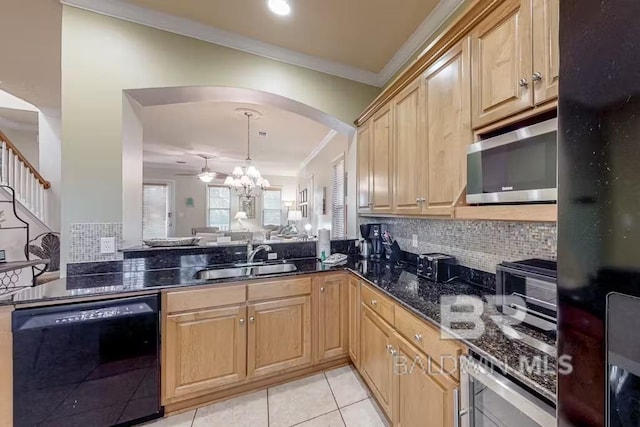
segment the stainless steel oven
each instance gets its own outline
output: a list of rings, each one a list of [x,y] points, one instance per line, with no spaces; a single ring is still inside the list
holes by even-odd
[[[534,202],[553,202],[557,200],[557,118],[545,121],[469,145],[467,157],[467,204],[521,203]]]
[[[521,261],[509,262],[503,262],[496,267],[496,295],[502,312],[535,327],[547,331],[555,331],[557,327],[557,265],[555,261],[536,259],[530,259]]]
[[[545,401],[537,397],[514,382],[497,368],[491,368],[470,356],[463,356],[461,359],[463,368],[461,375],[461,393],[459,407],[459,415],[455,425],[465,427],[557,427],[555,408]]]

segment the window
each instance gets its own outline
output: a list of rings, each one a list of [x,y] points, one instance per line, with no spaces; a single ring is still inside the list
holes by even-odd
[[[332,168],[332,238],[344,238],[345,236],[345,182],[345,167],[344,156],[342,156],[334,162]]]
[[[143,184],[143,239],[162,238],[168,237],[169,217],[169,186],[166,184]]]
[[[208,186],[208,227],[217,227],[222,231],[228,231],[230,226],[230,216],[231,200],[230,189],[226,187]]]
[[[274,225],[281,225],[282,221],[281,215],[282,213],[282,209],[281,190],[266,190],[263,195],[263,213],[262,224],[263,226]]]

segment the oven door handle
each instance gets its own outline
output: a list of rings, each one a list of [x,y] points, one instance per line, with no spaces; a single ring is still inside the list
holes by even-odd
[[[557,322],[556,318],[552,317],[536,311],[524,306],[522,306],[518,304],[513,303],[509,306],[514,309],[523,311],[534,316],[547,320],[553,323]]]
[[[542,427],[557,427],[555,412],[548,404],[508,379],[506,376],[500,375],[497,371],[493,371],[472,358],[467,356],[462,356],[463,362],[462,366],[465,382],[477,381],[485,386],[507,402],[515,407]]]
[[[546,301],[517,292],[514,292],[510,295],[519,297],[529,301],[531,301],[550,310],[557,311],[557,305],[550,303]]]

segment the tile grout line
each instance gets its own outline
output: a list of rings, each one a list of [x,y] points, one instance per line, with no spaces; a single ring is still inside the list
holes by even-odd
[[[198,407],[194,412],[193,419],[192,417],[191,427],[193,427],[193,425],[194,425],[198,410],[200,409]]]
[[[336,404],[337,409],[343,424],[346,427],[346,423],[342,414],[339,403],[338,403],[333,390],[330,382],[327,375],[327,371],[324,371],[324,375],[332,395]]]
[[[289,426],[290,427],[295,427],[308,422],[327,415],[337,411],[338,413],[339,411],[339,409],[335,409],[325,413],[318,415],[314,417]]]
[[[341,410],[345,408],[349,407],[362,402],[368,400],[372,398],[372,396],[368,396],[364,398],[355,402],[349,403],[349,404],[344,406],[338,409],[340,409]]]

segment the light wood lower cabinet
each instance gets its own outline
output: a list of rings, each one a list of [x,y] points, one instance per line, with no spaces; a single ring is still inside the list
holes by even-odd
[[[423,427],[427,419],[429,427],[454,427],[454,406],[455,392],[458,388],[458,383],[450,378],[446,373],[438,373],[439,369],[430,367],[428,359],[424,354],[397,334],[395,334],[394,352],[396,351],[394,366],[393,423],[394,427]]]
[[[318,321],[316,347],[316,362],[341,356],[348,354],[348,313],[348,278],[344,273],[317,277],[314,282],[314,295],[317,301]]]
[[[349,281],[348,299],[349,321],[348,346],[349,350],[349,355],[355,367],[360,368],[360,336],[361,332],[360,325],[360,281],[354,278],[350,278]]]
[[[389,325],[363,303],[361,307],[361,335],[360,348],[361,354],[360,371],[364,379],[371,389],[378,403],[389,418],[393,420],[392,411],[393,383],[392,356],[391,352],[393,341],[393,330]]]
[[[164,345],[165,357],[163,383],[165,401],[170,401],[183,396],[193,395],[242,381],[246,375],[246,307],[243,305],[170,315],[166,317],[164,335]]]
[[[311,342],[311,300],[309,295],[252,304],[248,305],[248,348],[247,373],[249,378],[253,378],[268,375],[289,369],[308,365],[312,363]]]
[[[13,426],[13,348],[12,325],[12,317],[13,307],[8,306],[6,307],[0,307],[0,378],[3,378],[0,382],[0,426]]]

